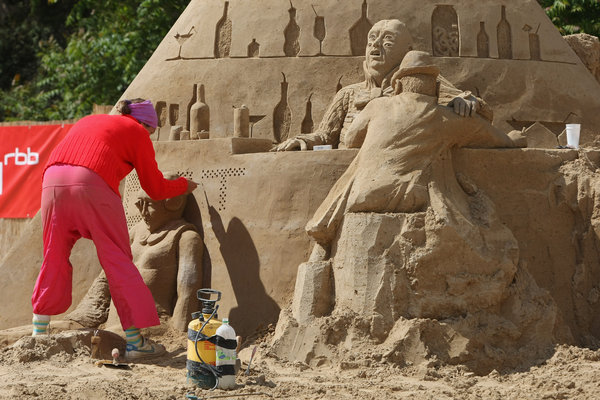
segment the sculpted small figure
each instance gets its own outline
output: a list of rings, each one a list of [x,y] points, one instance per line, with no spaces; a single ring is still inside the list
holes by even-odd
[[[172,315],[171,323],[175,328],[182,331],[186,330],[192,312],[197,311],[199,306],[196,294],[202,283],[202,264],[203,242],[194,225],[184,220],[182,216],[187,200],[186,195],[160,201],[154,201],[143,192],[139,195],[136,205],[142,217],[142,221],[134,226],[130,232],[133,260],[153,295],[159,315]]]
[[[368,39],[363,66],[365,81],[344,87],[338,91],[328,108],[318,129],[312,133],[298,135],[279,144],[274,150],[279,151],[306,149],[311,149],[316,145],[330,144],[335,148],[348,148],[346,136],[349,127],[358,113],[373,99],[392,95],[392,77],[398,69],[401,62],[408,51],[412,50],[412,37],[405,24],[398,20],[382,20],[373,25],[368,34]],[[482,100],[475,97],[469,92],[462,92],[439,74],[436,81],[439,86],[439,103],[450,106],[456,114],[463,116],[473,116],[477,113],[491,121],[493,115],[491,109]]]
[[[169,316],[171,325],[181,331],[185,331],[192,312],[197,311],[199,307],[196,291],[202,287],[202,266],[203,242],[194,225],[184,220],[182,216],[187,200],[187,194],[168,199],[157,201],[152,200],[145,192],[141,191],[135,204],[140,213],[142,220],[130,229],[130,238],[133,260],[153,296],[160,317]],[[116,320],[118,310],[111,306],[109,311],[107,306],[110,301],[110,294],[107,289],[105,276],[102,272],[95,281],[84,299],[77,308],[68,318],[88,327],[95,327],[108,320],[106,326],[111,327]]]

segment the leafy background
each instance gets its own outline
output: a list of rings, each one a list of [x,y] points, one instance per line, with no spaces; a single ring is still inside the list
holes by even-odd
[[[41,0],[19,1],[0,0],[0,121],[30,120],[35,121],[73,119],[91,113],[93,104],[114,104],[145,63],[187,5],[190,0],[130,0],[126,1],[108,0]],[[600,32],[600,2],[596,0],[537,0],[563,35],[582,32],[597,36]]]

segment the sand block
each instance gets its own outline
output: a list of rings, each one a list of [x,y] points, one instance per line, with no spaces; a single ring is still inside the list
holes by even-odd
[[[331,303],[331,261],[310,261],[301,264],[298,269],[298,273],[296,281],[294,299],[292,307],[294,319],[303,322],[315,316],[322,316],[330,312],[332,304]]]
[[[555,148],[558,144],[557,136],[543,125],[537,121],[523,132],[527,138],[527,148],[546,148],[551,149]]]

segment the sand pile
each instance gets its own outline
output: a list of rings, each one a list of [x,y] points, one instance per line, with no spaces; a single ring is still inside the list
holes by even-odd
[[[41,340],[26,338],[12,345],[0,349],[0,399],[30,398],[57,399],[184,399],[189,394],[202,399],[221,398],[238,398],[252,400],[283,399],[416,399],[521,399],[525,398],[554,399],[594,399],[600,389],[600,351],[564,346],[557,347],[543,363],[523,371],[514,370],[503,372],[495,370],[484,376],[478,376],[462,365],[445,366],[432,360],[428,364],[399,366],[378,359],[377,353],[372,358],[365,353],[350,357],[336,366],[324,364],[318,367],[298,361],[290,362],[270,356],[272,336],[267,336],[248,342],[240,353],[242,368],[236,379],[239,387],[229,392],[203,390],[187,383],[185,376],[185,337],[171,331],[155,337],[167,346],[168,355],[151,363],[135,364],[129,371],[95,367],[86,350],[87,344],[72,330],[55,336],[69,339],[48,338]],[[245,372],[254,345],[258,348],[247,376]],[[33,344],[39,357],[24,356]]]

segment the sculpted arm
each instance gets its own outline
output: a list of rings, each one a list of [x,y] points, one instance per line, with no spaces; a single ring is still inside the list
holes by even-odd
[[[312,149],[314,145],[330,144],[335,148],[339,142],[339,137],[348,108],[349,94],[349,90],[344,88],[337,92],[332,102],[329,106],[316,132],[305,134],[301,134],[293,138],[286,140],[274,148],[275,151],[303,150]]]
[[[178,250],[177,295],[177,300],[174,308],[172,321],[173,327],[181,331],[186,331],[188,322],[191,318],[191,313],[198,310],[197,290],[201,288],[202,284],[202,271],[203,241],[199,234],[191,229],[182,233],[179,241]]]
[[[481,143],[479,143],[477,139],[473,145],[480,145],[483,147],[491,147],[498,148],[507,147],[505,148],[519,147],[518,144],[513,141],[513,139],[503,132],[489,124],[487,124],[480,137]]]
[[[369,123],[373,110],[376,106],[377,102],[372,100],[365,108],[354,120],[346,133],[345,140],[347,148],[360,148],[364,142],[367,132]]]
[[[439,104],[448,106],[452,108],[456,114],[463,116],[474,116],[475,112],[485,119],[491,122],[493,119],[493,112],[490,106],[482,99],[475,96],[469,91],[462,91],[458,89],[451,83],[441,75],[438,76],[439,90]]]
[[[459,119],[454,120],[455,127],[455,131],[460,132],[458,143],[461,146],[472,148],[509,148],[518,147],[511,137],[506,134],[481,117],[477,115],[467,121]]]

